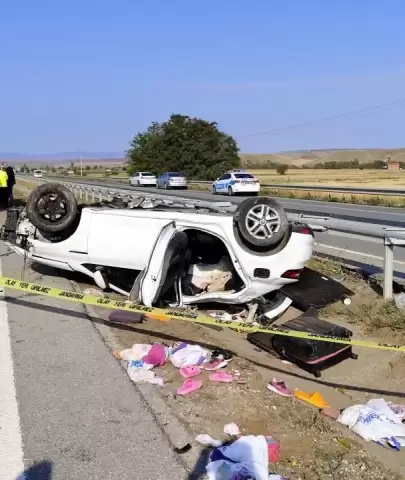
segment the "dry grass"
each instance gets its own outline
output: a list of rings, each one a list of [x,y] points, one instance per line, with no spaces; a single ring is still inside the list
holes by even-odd
[[[321,313],[324,317],[334,318],[338,318],[351,324],[355,324],[361,326],[364,330],[366,334],[374,334],[378,333],[392,338],[395,334],[396,343],[405,339],[405,313],[397,308],[393,300],[386,301],[382,298],[380,285],[373,279],[367,280],[359,273],[348,271],[338,263],[328,260],[323,260],[313,259],[309,262],[308,266],[329,276],[334,277],[339,279],[343,278],[343,283],[356,293],[352,298],[352,304],[347,306],[339,302],[326,307]]]
[[[337,170],[319,169],[289,169],[285,175],[279,175],[275,170],[261,169],[251,169],[250,172],[256,176],[260,180],[262,184],[293,184],[322,186],[322,184],[330,186],[373,187],[389,188],[397,186],[402,187],[405,182],[405,170],[394,171],[390,170],[366,169],[362,170],[358,169],[341,169]]]

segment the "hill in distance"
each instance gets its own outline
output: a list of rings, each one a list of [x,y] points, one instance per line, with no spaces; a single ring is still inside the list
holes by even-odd
[[[360,164],[371,163],[375,161],[386,161],[390,156],[393,161],[405,162],[405,148],[399,148],[395,149],[336,149],[286,151],[277,153],[259,154],[254,154],[244,153],[240,154],[242,165],[252,168],[262,168],[269,163],[288,164],[290,168],[315,165],[314,164],[334,161],[338,163],[349,162],[357,158]],[[31,154],[9,153],[0,153],[0,161],[5,161],[15,165],[28,164],[42,166],[48,165],[63,166],[67,166],[72,162],[79,165],[81,156],[84,165],[102,165],[106,167],[125,163],[125,156],[124,152],[78,152],[66,152],[50,154]]]
[[[397,149],[336,149],[314,150],[308,150],[285,152],[262,154],[241,154],[242,164],[254,168],[255,166],[262,167],[267,163],[288,164],[292,169],[294,166],[301,167],[304,165],[310,166],[318,163],[322,163],[334,161],[338,163],[349,162],[357,159],[360,164],[371,163],[375,161],[386,161],[390,156],[393,161],[405,162],[405,148]]]

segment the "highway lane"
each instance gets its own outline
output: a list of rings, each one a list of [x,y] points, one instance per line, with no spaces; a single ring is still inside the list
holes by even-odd
[[[296,213],[302,213],[306,215],[318,215],[366,223],[373,223],[401,228],[405,228],[405,208],[397,208],[329,202],[325,202],[312,200],[292,199],[274,197],[280,202],[287,212]],[[99,186],[123,189],[134,192],[158,193],[162,195],[177,196],[181,198],[199,199],[209,201],[230,201],[237,204],[249,197],[243,196],[237,196],[229,197],[225,195],[214,195],[209,192],[205,192],[191,189],[187,190],[169,190],[157,189],[153,187],[134,187],[127,184],[111,181],[96,181],[76,179],[68,179],[60,177],[49,177],[49,180],[54,179]]]

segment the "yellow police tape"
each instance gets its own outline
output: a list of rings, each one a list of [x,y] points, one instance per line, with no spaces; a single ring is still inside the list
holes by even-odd
[[[244,325],[237,322],[219,320],[210,316],[197,314],[191,311],[179,308],[171,309],[165,309],[150,307],[138,304],[112,300],[91,295],[74,292],[13,279],[2,276],[0,276],[0,287],[3,287],[38,295],[70,301],[78,303],[111,309],[140,313],[149,318],[164,321],[169,321],[174,319],[206,325],[214,325],[226,327],[238,332],[261,332],[270,334],[303,339],[322,341],[354,346],[385,350],[400,351],[405,352],[405,346],[382,343],[338,337],[326,336],[304,332],[287,330],[282,328],[257,326],[251,325]]]

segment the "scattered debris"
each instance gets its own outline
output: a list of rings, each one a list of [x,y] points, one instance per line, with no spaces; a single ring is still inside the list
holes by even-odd
[[[241,434],[238,426],[234,423],[229,423],[224,426],[224,433],[225,433],[232,437],[237,437]]]
[[[324,399],[320,392],[309,393],[296,389],[294,392],[294,396],[299,399],[316,407],[322,409],[328,408],[330,406],[329,405]]]
[[[401,446],[405,446],[405,426],[402,422],[402,418],[396,415],[383,398],[370,400],[366,405],[354,405],[347,408],[340,414],[337,420],[361,437],[367,441],[373,441],[383,446],[389,447],[395,450],[400,450]]]
[[[190,443],[188,443],[183,447],[179,448],[175,447],[173,450],[178,454],[182,454],[186,453],[191,450],[192,447]]]
[[[233,376],[224,371],[219,371],[209,375],[209,380],[215,382],[226,383],[230,383],[234,380]]]
[[[401,310],[405,310],[405,292],[400,292],[402,293],[395,294],[394,297],[395,304],[397,308]]]
[[[94,288],[91,287],[84,289],[83,293],[86,295],[89,295],[101,297],[105,297],[105,293],[101,290]]]
[[[190,378],[189,378],[184,381],[184,382],[182,386],[181,386],[177,389],[177,393],[180,395],[186,395],[193,392],[194,391],[200,389],[202,385],[202,381],[200,380],[194,380]]]
[[[210,355],[208,351],[198,345],[192,345],[182,342],[171,350],[170,360],[176,368],[180,368],[193,365],[200,365],[204,363]]]
[[[242,480],[247,480],[253,478],[257,480],[268,480],[269,475],[268,470],[269,457],[268,454],[268,445],[265,437],[261,435],[257,436],[251,435],[246,436],[241,436],[229,445],[224,445],[217,447],[211,452],[206,470],[209,480],[231,480],[236,478]]]
[[[286,386],[285,382],[276,380],[274,377],[273,380],[267,385],[267,389],[279,395],[287,397],[291,397],[294,395],[293,391]]]

